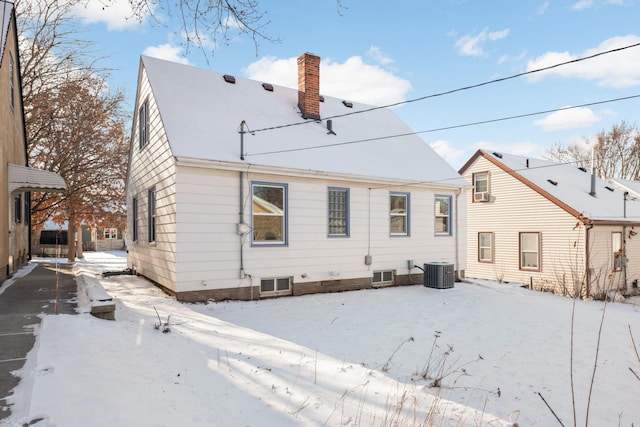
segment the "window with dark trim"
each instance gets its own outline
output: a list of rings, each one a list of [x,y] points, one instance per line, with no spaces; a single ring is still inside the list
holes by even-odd
[[[9,99],[11,110],[13,111],[15,107],[15,76],[14,78],[15,70],[15,65],[13,56],[10,52],[9,57]]]
[[[473,202],[486,202],[490,200],[490,181],[489,172],[479,172],[473,174]]]
[[[408,236],[410,233],[410,193],[392,192],[390,194],[390,236]]]
[[[139,109],[138,119],[139,119],[138,128],[139,146],[139,150],[145,147],[148,142],[148,115],[149,117],[148,108],[149,103],[148,98],[142,103]]]
[[[612,261],[613,271],[621,271],[623,266],[623,251],[622,232],[611,232]]]
[[[133,197],[132,202],[132,240],[137,242],[138,238],[138,199]]]
[[[148,190],[148,240],[150,243],[156,241],[156,191],[154,186]]]
[[[14,219],[15,223],[21,223],[22,221],[22,198],[21,194],[19,194],[15,197],[14,202]]]
[[[331,237],[349,237],[349,188],[343,188],[329,187],[328,192],[328,235]]]
[[[521,232],[519,235],[520,268],[522,270],[540,271],[540,232]]]
[[[494,232],[478,232],[478,262],[486,262],[490,263],[494,261]]]
[[[276,183],[252,182],[252,244],[259,245],[265,245],[282,246],[287,244],[287,185]]]
[[[451,224],[451,196],[435,196],[435,235],[452,235]]]

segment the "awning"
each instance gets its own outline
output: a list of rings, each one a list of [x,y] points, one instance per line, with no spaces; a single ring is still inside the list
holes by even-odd
[[[8,187],[9,193],[17,191],[65,191],[67,187],[63,178],[58,174],[50,171],[40,170],[25,166],[17,165],[9,163],[8,176]]]

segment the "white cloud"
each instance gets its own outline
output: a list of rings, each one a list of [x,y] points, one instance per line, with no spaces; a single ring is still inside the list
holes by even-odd
[[[476,35],[465,35],[456,41],[455,45],[459,53],[469,56],[485,56],[484,46],[487,41],[496,41],[507,37],[509,33],[509,29],[499,30],[501,31],[489,32],[486,28]]]
[[[109,31],[116,30],[123,30],[132,28],[140,25],[139,21],[133,15],[131,4],[129,0],[112,0],[108,2],[97,0],[90,0],[83,4],[79,4],[74,7],[74,12],[84,23],[104,23]]]
[[[178,46],[174,46],[168,43],[163,45],[155,46],[149,46],[143,51],[143,55],[149,56],[174,62],[185,64],[190,64],[187,58],[182,55],[183,49]]]
[[[594,2],[591,0],[581,0],[571,5],[571,10],[576,11],[581,11],[589,8],[593,6]]]
[[[441,156],[445,160],[450,164],[456,164],[464,160],[468,157],[468,153],[464,150],[453,147],[451,143],[447,141],[443,140],[439,140],[429,144],[433,150]]]
[[[530,75],[528,80],[536,81],[545,77],[554,76],[569,78],[577,78],[585,80],[596,81],[598,85],[617,88],[627,88],[640,85],[640,63],[637,59],[637,47],[603,55],[590,59],[558,67]],[[636,35],[614,37],[606,40],[596,47],[576,55],[566,52],[548,52],[528,62],[526,71],[530,71],[583,57],[589,56],[606,51],[634,44],[640,43],[640,36]]]
[[[373,105],[385,105],[404,101],[411,88],[410,82],[395,75],[379,66],[366,64],[360,56],[354,56],[341,63],[328,59],[321,60],[320,81],[320,92],[325,95],[363,103]],[[249,65],[244,71],[248,78],[297,89],[297,58],[280,59],[275,57],[264,57]]]
[[[537,12],[539,15],[543,15],[545,13],[549,6],[549,1],[545,1],[537,8]]]
[[[376,62],[379,64],[383,65],[387,65],[393,63],[394,61],[393,59],[384,55],[379,47],[375,46],[371,46],[369,50],[366,55],[371,58]]]
[[[588,127],[600,121],[602,119],[598,116],[589,108],[582,107],[580,108],[568,109],[554,112],[542,119],[534,121],[534,124],[546,131],[551,131],[572,129]]]

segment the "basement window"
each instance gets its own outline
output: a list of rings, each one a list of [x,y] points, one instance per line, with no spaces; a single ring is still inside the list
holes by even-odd
[[[385,271],[374,271],[372,281],[373,286],[377,286],[388,285],[393,284],[394,274],[394,270],[387,270]]]
[[[261,295],[268,296],[286,295],[291,293],[291,277],[281,277],[279,278],[271,278],[261,279],[260,290]]]

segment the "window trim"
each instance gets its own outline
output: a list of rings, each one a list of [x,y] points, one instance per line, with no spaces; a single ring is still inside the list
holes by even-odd
[[[477,258],[478,262],[483,263],[495,263],[495,243],[494,245],[495,239],[495,232],[478,232],[478,249]],[[480,236],[487,233],[490,237],[490,247],[486,248],[485,246],[484,248],[489,249],[491,255],[489,259],[483,259],[481,254],[483,247],[481,245],[482,240]]]
[[[147,223],[148,227],[148,243],[155,243],[157,237],[156,233],[157,223],[157,204],[156,191],[155,187],[151,187],[148,191],[148,219]]]
[[[524,271],[539,272],[543,270],[541,264],[542,260],[541,247],[541,232],[519,232],[519,266],[519,270]],[[523,266],[523,262],[522,239],[523,235],[527,235],[529,234],[537,236],[537,267],[533,268]]]
[[[118,229],[115,227],[105,227],[103,231],[103,236],[105,240],[117,240],[118,238]]]
[[[137,240],[138,242],[138,199],[139,198],[135,197],[132,200],[132,241],[136,242]]]
[[[261,278],[260,281],[259,290],[260,296],[266,296],[264,297],[272,296],[291,295],[293,291],[293,282],[292,277],[287,276],[285,277],[271,277]],[[273,291],[263,291],[262,287],[264,281],[269,281],[273,281],[273,285],[274,289]],[[278,281],[288,279],[288,288],[285,290],[277,290]]]
[[[472,202],[477,203],[488,202],[491,192],[491,179],[489,171],[483,171],[479,172],[472,173],[472,183],[473,187],[472,196]],[[487,190],[484,192],[480,192],[476,191],[476,177],[486,175],[487,181]],[[478,194],[487,194],[486,200],[477,197]]]
[[[623,270],[623,237],[622,232],[617,232],[613,231],[615,232],[611,232],[611,243],[612,265],[612,272],[619,272]],[[617,251],[614,247],[614,236],[617,235],[619,239],[618,244],[619,242]]]
[[[139,150],[141,150],[148,144],[149,140],[148,130],[149,128],[148,124],[149,118],[149,98],[147,97],[142,103],[139,108],[138,113],[138,128]]]
[[[411,222],[411,194],[408,192],[404,192],[391,191],[389,194],[389,233],[390,237],[410,237],[411,233],[410,234],[411,228],[410,226]],[[405,197],[405,214],[394,214],[392,211],[392,197]],[[392,221],[394,217],[405,217],[405,228],[404,232],[393,232],[391,227]]]
[[[345,187],[328,187],[327,192],[327,233],[328,237],[333,238],[346,238],[350,237],[350,189]],[[331,233],[331,216],[332,212],[331,195],[332,192],[340,192],[344,193],[344,214],[345,226],[344,224],[345,232],[343,233]]]
[[[288,220],[289,216],[288,211],[288,184],[284,183],[257,181],[252,181],[250,186],[251,192],[251,226],[252,230],[251,237],[251,246],[260,247],[284,247],[288,246]],[[283,207],[282,222],[283,232],[282,240],[260,240],[256,241],[254,231],[254,220],[255,214],[253,209],[254,203],[253,205],[254,186],[275,187],[283,188]]]
[[[452,222],[453,212],[453,203],[452,205],[453,197],[450,195],[435,194],[434,199],[434,234],[437,236],[453,236],[453,226]],[[447,224],[447,232],[438,232],[436,229],[437,217],[445,217],[437,212],[437,200],[440,199],[445,199],[445,197],[448,201],[448,212],[446,218],[448,219]]]

